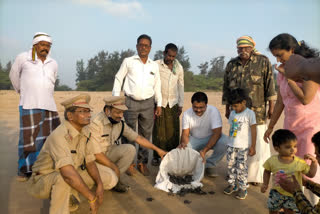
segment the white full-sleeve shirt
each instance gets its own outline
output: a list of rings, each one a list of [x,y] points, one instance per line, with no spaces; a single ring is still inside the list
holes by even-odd
[[[14,63],[11,68],[9,76],[11,81],[14,88],[20,95],[20,105],[25,109],[43,109],[51,111],[57,111],[57,110],[54,98],[54,88],[57,75],[58,66],[55,60],[48,56],[44,62],[39,59],[32,61],[31,51],[19,54],[16,58]]]
[[[161,82],[162,105],[165,108],[168,104],[171,109],[174,105],[178,104],[180,106],[178,107],[183,107],[184,97],[184,73],[183,68],[180,63],[176,60],[176,66],[175,73],[165,64],[163,59],[161,60],[157,60],[156,62],[158,63]]]
[[[125,58],[120,68],[115,77],[113,89],[112,94],[114,96],[120,96],[121,88],[124,80],[123,92],[124,90],[125,95],[130,97],[136,100],[145,100],[155,96],[155,100],[158,106],[160,107],[162,103],[161,88],[161,82],[159,72],[158,64],[149,58],[145,64],[143,63],[138,55],[136,55],[131,57]]]

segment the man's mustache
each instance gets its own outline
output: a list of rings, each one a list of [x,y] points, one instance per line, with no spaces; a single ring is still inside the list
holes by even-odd
[[[40,52],[44,52],[48,53],[48,50],[44,49],[45,50],[41,50]]]
[[[240,52],[242,53],[239,53],[239,55],[249,55],[249,53],[244,52]]]

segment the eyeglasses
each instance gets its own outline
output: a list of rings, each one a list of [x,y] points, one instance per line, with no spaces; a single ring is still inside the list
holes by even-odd
[[[87,114],[93,112],[90,110],[80,110],[78,111],[73,111],[81,114]]]
[[[143,48],[147,49],[151,47],[150,45],[144,44],[139,44],[137,45],[139,48]]]

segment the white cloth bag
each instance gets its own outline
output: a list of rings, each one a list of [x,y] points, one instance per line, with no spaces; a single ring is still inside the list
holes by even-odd
[[[164,158],[161,162],[156,180],[155,188],[168,192],[170,190],[175,194],[183,188],[191,188],[193,189],[198,187],[202,187],[204,185],[200,182],[204,175],[204,170],[205,166],[199,153],[191,148],[187,148],[183,149],[174,149],[169,152]],[[174,175],[178,176],[191,175],[193,176],[193,182],[190,183],[192,184],[180,185],[170,182],[168,173]]]

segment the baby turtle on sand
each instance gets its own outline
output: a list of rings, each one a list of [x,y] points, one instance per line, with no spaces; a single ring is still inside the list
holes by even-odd
[[[192,175],[179,176],[170,174],[171,173],[168,173],[170,182],[174,183],[175,184],[181,185],[190,184],[193,180],[193,179]]]
[[[184,204],[190,204],[191,202],[192,201],[186,200],[184,200]]]
[[[145,200],[150,202],[154,200],[152,197],[148,197],[149,198],[145,198],[147,199]]]

